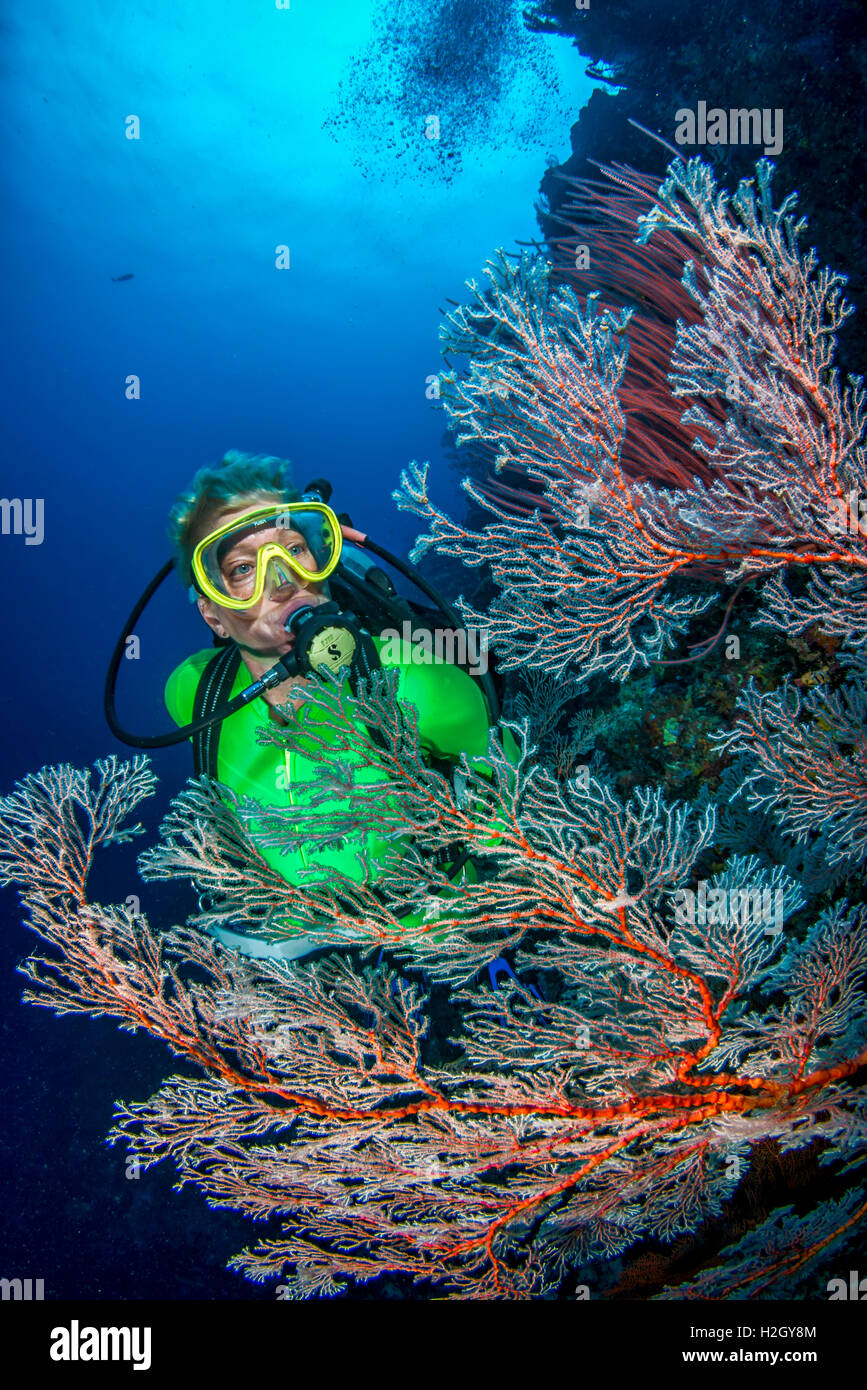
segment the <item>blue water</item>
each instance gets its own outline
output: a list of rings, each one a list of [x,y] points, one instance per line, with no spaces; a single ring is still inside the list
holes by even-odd
[[[404,553],[416,529],[389,498],[409,459],[431,459],[440,503],[453,505],[457,486],[442,447],[443,419],[426,397],[426,379],[439,370],[439,313],[495,249],[538,236],[534,204],[545,167],[569,155],[569,129],[592,90],[581,60],[564,41],[520,31],[520,5],[497,0],[503,30],[470,21],[493,11],[483,0],[457,7],[468,23],[432,35],[430,5],[399,4],[394,46],[373,51],[383,7],[372,0],[291,0],[291,5],[192,0],[139,4],[18,0],[5,8],[3,111],[5,327],[0,346],[6,395],[3,495],[44,501],[44,540],[0,536],[0,560],[7,673],[3,686],[2,790],[43,763],[89,763],[121,748],[103,724],[102,689],[108,655],[134,599],[167,555],[165,531],[169,505],[198,469],[232,448],[290,458],[299,484],[325,474],[334,484],[334,504],[384,545]],[[15,966],[31,947],[10,890],[3,893],[4,1254],[0,1277],[45,1278],[47,1297],[274,1297],[222,1268],[252,1236],[248,1222],[208,1210],[197,1192],[172,1194],[169,1169],[127,1182],[122,1151],[103,1145],[115,1097],[145,1098],[166,1072],[166,1049],[106,1024],[21,1008]],[[163,681],[180,658],[208,642],[179,585],[165,585],[140,628],[141,661],[124,664],[118,704],[127,727],[149,733],[170,727],[162,702]],[[155,754],[161,785],[149,828],[190,771],[189,748]],[[139,889],[134,848],[118,850],[101,891],[121,898]],[[172,888],[156,885],[145,907],[169,922],[188,910]],[[431,113],[441,121],[438,148],[424,134]],[[275,270],[276,247],[289,246],[289,270]],[[426,81],[436,110],[414,104]],[[140,380],[140,400],[125,398],[128,377]],[[139,139],[128,139],[129,117],[138,117]]]

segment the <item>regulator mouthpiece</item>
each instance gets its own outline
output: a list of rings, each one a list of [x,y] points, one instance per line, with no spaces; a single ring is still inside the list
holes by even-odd
[[[284,625],[286,631],[297,639],[299,626],[313,611],[312,605],[307,604],[293,611],[288,617]]]
[[[353,615],[343,613],[335,602],[327,602],[317,607],[306,605],[294,611],[285,622],[286,631],[294,637],[293,651],[284,659],[284,664],[303,675],[320,674],[325,668],[336,675],[342,668],[352,669],[360,639],[360,634]]]

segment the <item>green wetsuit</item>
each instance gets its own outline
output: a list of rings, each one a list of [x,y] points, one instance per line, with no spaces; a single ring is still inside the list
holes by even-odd
[[[383,659],[383,666],[398,669],[398,700],[416,707],[421,751],[437,758],[456,761],[464,751],[471,757],[483,755],[487,747],[489,728],[486,704],[476,683],[460,668],[439,662],[417,665]],[[269,706],[260,697],[222,721],[218,750],[218,780],[240,795],[251,797],[263,805],[289,808],[310,803],[320,751],[313,757],[257,742],[257,729],[270,725]],[[344,841],[340,848],[317,849],[312,863],[304,850],[282,853],[277,847],[259,847],[262,858],[288,882],[301,882],[300,871],[312,867],[325,879],[335,870],[360,883],[365,875],[358,851],[363,851],[376,878],[376,864],[393,845],[371,833]],[[165,702],[170,715],[179,726],[192,721],[195,693],[203,670],[215,653],[212,649],[194,653],[172,672],[165,687]],[[274,943],[217,928],[213,932],[223,942],[250,955],[295,958],[328,944],[327,940],[312,935]],[[295,717],[302,725],[308,720],[317,725],[317,735],[329,738],[324,714],[313,706],[303,704]],[[252,682],[248,670],[241,663],[231,693],[233,697]],[[356,774],[363,783],[387,782],[386,774],[365,767]],[[343,762],[354,762],[343,754]]]

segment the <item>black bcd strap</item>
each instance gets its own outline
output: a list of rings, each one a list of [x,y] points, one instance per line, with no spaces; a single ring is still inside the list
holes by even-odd
[[[206,665],[199,680],[194,700],[193,721],[212,714],[229,699],[241,661],[241,654],[234,642],[219,650]],[[206,775],[217,781],[218,751],[222,721],[218,721],[192,736],[194,776]]]

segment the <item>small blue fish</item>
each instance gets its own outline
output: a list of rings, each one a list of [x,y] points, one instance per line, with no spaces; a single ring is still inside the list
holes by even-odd
[[[133,273],[126,273],[116,277],[111,277],[113,282],[117,282],[130,280],[135,277]]]

